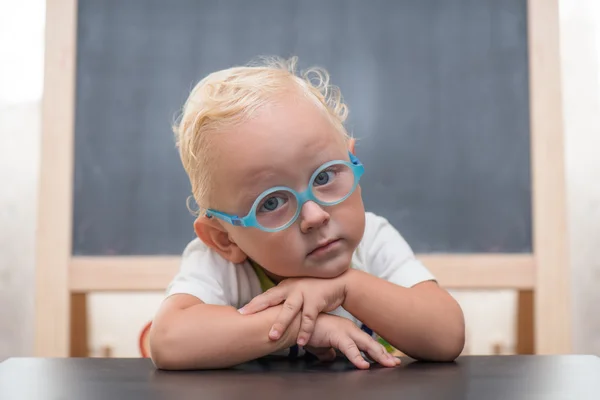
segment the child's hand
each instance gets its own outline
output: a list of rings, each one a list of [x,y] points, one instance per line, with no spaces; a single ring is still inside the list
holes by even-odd
[[[302,312],[301,324],[297,340],[298,345],[303,346],[309,342],[315,326],[315,322],[320,313],[333,311],[343,303],[346,289],[345,282],[342,277],[329,279],[307,278],[290,278],[283,281],[277,286],[257,296],[239,311],[243,314],[252,314],[277,305],[284,302],[282,309],[270,330],[269,337],[273,340],[278,340],[287,329],[298,313]]]
[[[335,349],[331,347],[320,348],[308,346],[304,346],[304,350],[309,353],[317,357],[320,361],[324,362],[333,361],[335,360],[337,355]]]
[[[345,318],[327,314],[320,314],[317,319],[313,335],[307,345],[307,347],[323,350],[323,354],[317,354],[320,360],[324,360],[331,359],[331,352],[327,353],[332,348],[337,348],[357,367],[361,369],[368,369],[370,365],[361,354],[360,351],[368,353],[371,359],[386,367],[394,367],[400,364],[400,359],[395,357],[388,353],[384,347],[369,335],[360,329],[351,321]]]

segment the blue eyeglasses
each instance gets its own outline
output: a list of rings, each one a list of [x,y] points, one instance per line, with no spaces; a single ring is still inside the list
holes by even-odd
[[[339,204],[348,198],[355,190],[364,171],[364,167],[354,155],[349,152],[350,161],[336,160],[325,163],[314,172],[310,179],[308,188],[302,192],[298,192],[288,187],[278,186],[267,190],[258,196],[248,214],[243,217],[228,214],[212,209],[206,211],[206,217],[215,217],[235,226],[248,227],[255,227],[267,232],[276,232],[286,229],[296,221],[304,204],[308,201],[312,201],[322,206],[331,206]]]

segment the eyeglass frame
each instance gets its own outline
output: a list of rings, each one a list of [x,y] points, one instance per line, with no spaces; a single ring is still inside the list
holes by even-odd
[[[354,154],[348,151],[350,162],[343,160],[333,160],[325,163],[318,168],[311,176],[309,180],[309,185],[304,191],[300,192],[285,186],[277,186],[266,190],[258,195],[250,210],[245,216],[241,217],[211,209],[207,209],[205,213],[207,218],[216,217],[234,226],[243,227],[253,227],[266,232],[277,232],[288,228],[295,222],[300,214],[305,202],[312,201],[321,206],[333,206],[341,203],[353,194],[364,172],[364,166]],[[320,200],[313,194],[311,184],[314,180],[322,171],[331,166],[340,164],[348,166],[354,174],[354,182],[352,187],[347,194],[340,199],[333,202],[325,202]],[[286,191],[291,193],[295,196],[297,203],[297,207],[295,215],[285,224],[277,228],[266,228],[259,223],[256,216],[256,210],[261,201],[268,195],[278,191]]]

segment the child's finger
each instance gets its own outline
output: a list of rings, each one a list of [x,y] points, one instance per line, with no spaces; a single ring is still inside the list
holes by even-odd
[[[361,354],[359,349],[356,343],[348,336],[344,335],[339,341],[338,348],[348,359],[351,362],[359,369],[368,369],[370,366],[369,362],[367,362]]]
[[[399,359],[390,355],[385,348],[385,347],[378,342],[369,335],[362,331],[358,331],[351,333],[351,338],[355,341],[359,349],[367,353],[372,360],[384,366],[391,367],[396,367],[399,363]]]
[[[311,301],[308,299],[306,299],[302,307],[302,316],[300,329],[297,341],[298,345],[303,346],[310,341],[310,339],[315,328],[315,324],[319,314],[322,310],[318,306],[316,301]]]
[[[270,307],[275,306],[279,304],[285,300],[287,293],[286,287],[275,287],[255,297],[247,304],[237,311],[245,315],[249,314],[253,314],[264,310]]]
[[[281,336],[283,332],[285,332],[294,319],[301,310],[303,305],[303,297],[302,292],[298,291],[291,293],[285,301],[281,310],[276,320],[269,333],[269,337],[273,340],[278,340]]]

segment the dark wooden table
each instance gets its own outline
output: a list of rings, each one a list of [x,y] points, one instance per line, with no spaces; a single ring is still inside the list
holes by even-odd
[[[0,364],[0,399],[15,400],[28,399],[112,399],[208,399],[259,399],[263,400],[314,399],[474,399],[493,400],[541,399],[550,400],[559,399],[600,400],[600,358],[593,356],[483,356],[461,357],[454,363],[441,364],[416,362],[403,358],[403,365],[395,369],[374,368],[366,371],[357,370],[344,359],[326,365],[308,361],[285,361],[270,359],[259,360],[227,370],[172,372],[156,370],[148,359],[58,359],[12,358]]]

